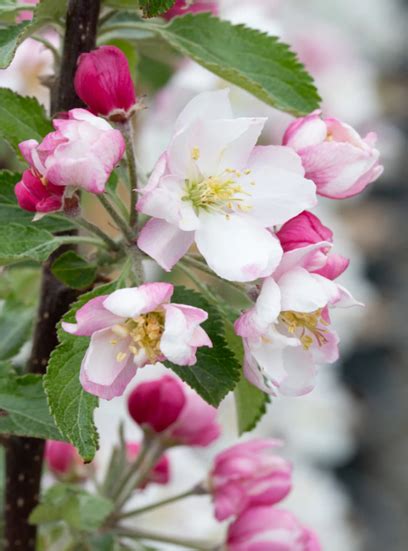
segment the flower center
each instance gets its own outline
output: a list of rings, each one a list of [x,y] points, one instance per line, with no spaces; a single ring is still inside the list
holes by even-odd
[[[320,324],[327,326],[328,322],[323,319],[322,314],[322,308],[310,313],[304,313],[292,311],[282,311],[279,318],[287,327],[288,332],[292,335],[296,334],[297,330],[300,330],[300,335],[296,335],[300,340],[304,349],[309,350],[315,340],[319,347],[327,343],[327,339],[325,335],[327,333],[327,329],[320,327]]]
[[[250,205],[245,204],[245,198],[251,195],[237,182],[243,174],[237,170],[228,167],[223,173],[218,176],[210,176],[199,181],[195,180],[186,180],[184,194],[181,200],[191,202],[197,213],[201,209],[208,211],[214,211],[228,213],[236,208],[238,211],[247,212],[252,209]],[[200,156],[199,148],[194,147],[191,154],[194,161],[198,160]],[[244,175],[250,175],[250,169],[243,171]],[[255,181],[250,183],[255,186]]]
[[[112,331],[118,338],[111,339],[111,344],[116,345],[121,340],[125,338],[129,338],[128,350],[136,357],[142,350],[153,364],[161,355],[159,344],[164,330],[164,323],[165,317],[163,312],[155,311],[146,314],[142,314],[136,318],[131,318],[120,324],[113,326]],[[119,352],[116,357],[117,361],[122,361],[126,356],[126,352]]]

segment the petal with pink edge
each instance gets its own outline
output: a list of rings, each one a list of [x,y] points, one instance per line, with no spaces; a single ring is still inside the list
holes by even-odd
[[[123,318],[111,312],[104,307],[104,302],[109,295],[101,295],[89,301],[76,312],[76,323],[62,322],[62,328],[67,332],[79,336],[90,336],[94,333],[112,326],[123,321]]]
[[[127,318],[137,317],[141,314],[151,312],[170,300],[174,290],[173,284],[163,282],[145,283],[139,287],[120,289],[115,291],[106,298],[104,302],[104,307],[114,314]]]
[[[157,262],[165,271],[170,271],[180,258],[184,256],[194,241],[194,232],[187,232],[183,231],[163,220],[153,218],[147,222],[140,232],[138,239],[138,247]]]

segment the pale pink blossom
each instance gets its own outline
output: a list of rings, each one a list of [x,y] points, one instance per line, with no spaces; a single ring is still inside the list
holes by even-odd
[[[214,15],[218,15],[218,1],[212,0],[176,0],[174,4],[163,16],[166,20],[170,20],[175,17],[184,15],[188,13],[192,13],[209,12]]]
[[[66,480],[80,480],[86,477],[86,468],[75,447],[71,444],[67,442],[48,440],[45,447],[44,458],[46,464],[49,470],[57,477]]]
[[[167,359],[178,365],[194,365],[196,361],[196,350],[202,346],[212,346],[210,339],[200,326],[209,316],[204,310],[187,305],[170,303],[174,288],[172,284],[161,282],[144,284],[139,287],[120,289],[108,295],[103,295],[92,299],[77,311],[75,324],[63,322],[62,326],[65,331],[74,335],[91,337],[90,344],[81,365],[80,381],[86,391],[105,399],[109,399],[122,394],[138,368]]]
[[[165,270],[170,270],[194,242],[210,267],[221,277],[228,280],[249,281],[270,275],[280,262],[282,250],[278,240],[268,228],[281,224],[316,203],[315,185],[310,180],[306,180],[299,156],[290,148],[278,146],[255,146],[265,122],[264,118],[233,118],[227,89],[199,94],[187,105],[177,119],[174,135],[165,153],[161,156],[137,205],[138,210],[153,217],[142,229],[138,242],[139,247],[158,262]]]
[[[22,154],[36,174],[40,175],[43,182],[51,182],[56,186],[80,188],[93,193],[102,193],[111,173],[123,156],[125,149],[124,139],[119,131],[112,128],[108,122],[84,109],[73,109],[67,113],[66,118],[54,119],[53,124],[56,130],[46,136],[40,144],[35,140],[28,140],[21,143],[19,147]]]
[[[133,390],[128,399],[128,406],[129,412],[134,421],[144,429],[159,434],[171,445],[207,446],[220,436],[220,427],[216,420],[217,410],[208,404],[204,400],[175,377],[169,375],[165,375],[158,379],[141,383]]]
[[[318,217],[307,211],[305,211],[294,218],[285,223],[276,234],[280,242],[284,252],[293,250],[324,241],[333,242],[333,232],[327,227],[322,224]],[[332,280],[337,278],[346,270],[349,265],[350,260],[336,253],[331,253],[327,247],[323,247],[320,252],[322,256],[323,266],[313,272]]]
[[[235,332],[243,338],[245,354],[244,363],[244,372],[249,381],[269,394],[300,395],[310,392],[313,388],[317,364],[335,362],[338,357],[338,337],[331,325],[329,309],[336,307],[348,307],[358,304],[343,287],[316,272],[325,261],[325,256],[321,254],[322,248],[330,248],[331,242],[322,242],[289,251],[284,254],[281,264],[271,277],[265,279],[255,304],[252,308],[242,314],[235,324]]]
[[[292,513],[272,507],[260,507],[249,508],[229,526],[226,547],[227,551],[322,551],[321,546],[317,537],[312,531],[302,525]]]
[[[213,495],[216,519],[221,521],[233,515],[237,516],[250,507],[257,505],[271,505],[277,503],[287,496],[291,489],[291,465],[284,459],[276,454],[275,448],[281,446],[281,441],[262,439],[255,439],[231,447],[216,456],[213,468],[210,474],[210,491]]]
[[[64,188],[60,186],[56,186],[42,178],[32,169],[28,169],[23,172],[21,181],[16,184],[15,189],[15,194],[20,207],[30,212],[43,213],[47,213],[57,211],[61,209],[63,204],[63,200]]]
[[[165,485],[169,483],[170,479],[170,463],[167,455],[162,455],[153,467],[149,473],[147,480],[143,483],[143,489],[150,483]],[[141,446],[138,442],[126,442],[126,453],[128,461],[132,463],[136,460],[140,452]]]
[[[78,95],[94,114],[99,114],[113,117],[117,120],[125,120],[128,116],[131,109],[136,103],[135,89],[130,72],[127,58],[120,49],[115,46],[102,46],[90,52],[82,54],[79,58],[77,70],[75,76],[75,89]]]
[[[321,111],[315,111],[309,115],[298,119],[289,125],[283,138],[283,144],[293,148],[301,157],[306,176],[316,184],[318,194],[334,199],[342,199],[353,196],[363,191],[367,185],[376,180],[383,173],[383,168],[379,163],[379,152],[375,147],[377,138],[375,133],[371,132],[364,139],[349,125],[334,118],[321,118]]]

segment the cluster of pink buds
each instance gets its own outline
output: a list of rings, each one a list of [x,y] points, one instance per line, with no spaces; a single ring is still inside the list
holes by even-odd
[[[193,13],[209,12],[214,15],[218,15],[218,2],[213,0],[176,0],[174,4],[163,16],[166,20],[170,20],[175,17],[184,15],[188,13]]]
[[[83,481],[88,477],[89,471],[92,467],[84,464],[75,447],[68,442],[49,440],[46,444],[44,456],[45,462],[49,470],[55,477],[64,481],[77,482]]]

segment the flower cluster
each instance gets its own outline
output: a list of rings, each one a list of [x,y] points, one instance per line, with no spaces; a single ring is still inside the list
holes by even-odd
[[[319,111],[296,120],[287,128],[282,145],[257,145],[266,121],[262,118],[234,118],[227,89],[199,94],[186,106],[177,119],[173,137],[158,161],[145,187],[140,190],[136,210],[151,217],[138,234],[137,246],[168,272],[195,245],[213,272],[225,280],[240,283],[253,282],[255,304],[235,321],[235,331],[243,340],[245,353],[244,372],[249,381],[269,394],[301,395],[313,389],[317,364],[334,362],[338,356],[338,338],[331,324],[330,309],[358,304],[344,288],[334,281],[348,266],[348,259],[332,251],[333,235],[309,209],[315,207],[319,195],[339,200],[359,193],[382,173],[373,133],[363,139],[349,126],[333,118],[323,118]],[[96,114],[107,117],[121,128],[135,112],[137,100],[127,61],[123,53],[115,46],[104,46],[80,57],[75,79],[76,91],[91,110],[75,109],[54,121],[55,131],[47,135],[41,143],[29,139],[19,146],[30,166],[15,189],[19,204],[25,209],[42,214],[61,209],[76,187],[101,195],[112,171],[125,152],[125,141],[121,132]],[[136,288],[121,289],[108,296],[94,298],[76,313],[77,324],[63,323],[63,328],[72,334],[92,337],[82,364],[80,381],[87,391],[106,399],[121,395],[138,368],[166,360],[181,366],[195,365],[197,347],[213,346],[200,324],[208,318],[206,312],[192,306],[169,303],[174,287],[166,283],[149,283]],[[185,9],[179,2],[172,10]],[[134,246],[132,234],[128,245]]]
[[[301,524],[292,513],[274,507],[288,495],[292,487],[292,467],[288,461],[275,452],[283,444],[279,441],[270,439],[254,439],[230,447],[216,456],[207,481],[199,486],[198,494],[208,493],[212,496],[215,517],[219,522],[233,518],[228,530],[226,548],[230,551],[258,551],[261,541],[264,549],[280,551],[320,551],[320,546],[315,535]],[[128,407],[131,417],[145,432],[149,439],[154,438],[159,439],[165,447],[181,445],[196,446],[207,446],[216,440],[220,434],[220,428],[216,420],[216,410],[187,388],[173,376],[165,375],[156,380],[140,383],[128,397]],[[154,481],[158,467],[156,464],[150,475]]]

